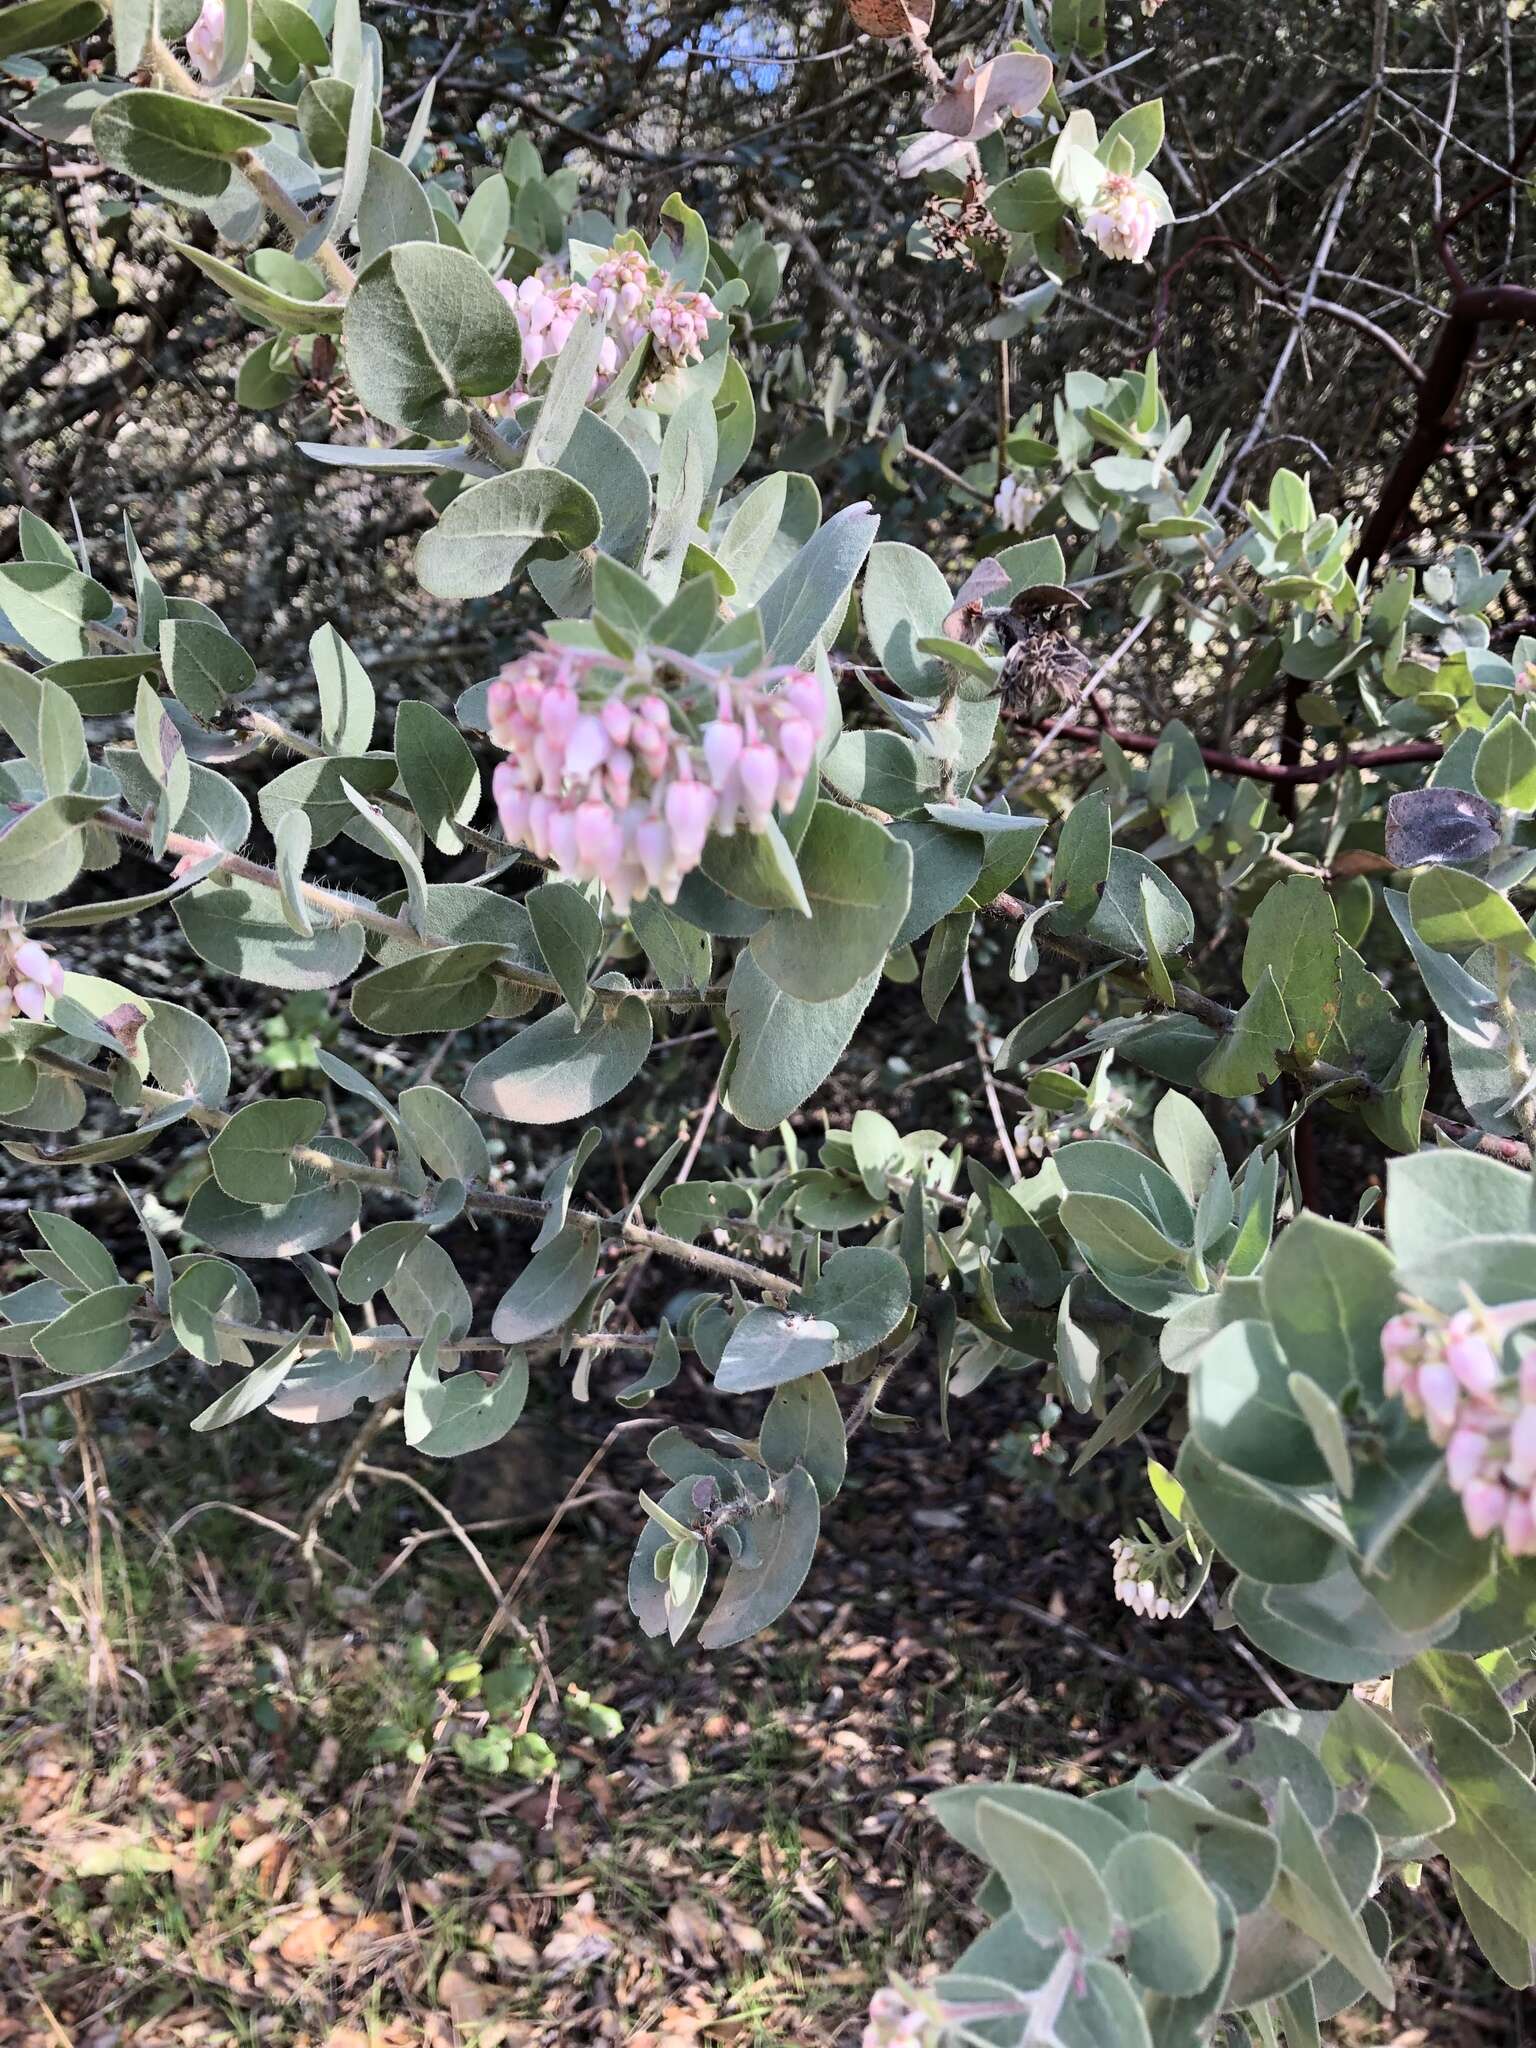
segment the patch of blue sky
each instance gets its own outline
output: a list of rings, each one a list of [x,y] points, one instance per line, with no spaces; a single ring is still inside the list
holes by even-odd
[[[687,44],[667,51],[661,59],[661,69],[674,69],[703,64],[724,72],[735,89],[766,94],[777,89],[787,76],[788,65],[775,59],[796,56],[793,27],[774,9],[744,6],[730,8],[715,20],[701,23]],[[635,8],[630,38],[637,52],[666,28],[667,10],[650,7]]]

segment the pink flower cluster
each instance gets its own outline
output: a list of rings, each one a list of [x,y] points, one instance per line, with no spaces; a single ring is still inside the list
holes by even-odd
[[[1004,531],[1026,533],[1045,501],[1045,494],[1032,484],[1010,474],[1004,480],[994,497],[994,516]]]
[[[1515,1373],[1506,1372],[1502,1356],[1507,1339],[1522,1326],[1536,1322],[1536,1299],[1492,1308],[1475,1302],[1448,1318],[1430,1310],[1410,1309],[1389,1320],[1381,1333],[1385,1393],[1401,1399],[1410,1416],[1423,1420],[1431,1440],[1444,1450],[1447,1481],[1459,1496],[1469,1529],[1479,1539],[1500,1533],[1511,1556],[1536,1555],[1536,1344],[1522,1343]]]
[[[1116,1537],[1109,1546],[1113,1557],[1113,1591],[1117,1600],[1145,1619],[1166,1620],[1175,1614],[1175,1603],[1166,1590],[1161,1577],[1161,1546],[1141,1543],[1132,1538]]]
[[[604,260],[584,285],[552,265],[517,283],[499,279],[497,287],[516,313],[523,341],[523,372],[518,384],[490,402],[493,410],[508,412],[525,397],[528,380],[540,364],[557,358],[583,314],[596,313],[605,327],[591,393],[595,397],[608,383],[634,348],[649,335],[665,369],[701,359],[710,323],[721,316],[713,300],[704,292],[674,289],[657,267],[638,251],[629,250]]]
[[[222,63],[225,31],[225,8],[222,0],[203,0],[201,12],[186,37],[188,54],[200,77],[206,81],[216,75]]]
[[[43,1020],[47,999],[62,992],[65,970],[40,941],[29,939],[14,918],[7,915],[0,925],[0,1027],[8,1023],[18,1014],[35,1021]]]
[[[792,809],[814,762],[826,719],[822,687],[814,675],[791,667],[731,678],[662,651],[630,668],[604,653],[546,643],[504,667],[488,693],[489,737],[509,755],[494,771],[493,787],[504,834],[574,879],[600,881],[622,913],[651,890],[674,902],[684,875],[699,864],[708,835],[765,831],[775,806]],[[683,678],[672,702],[657,692],[655,671],[665,669]]]
[[[1160,223],[1158,212],[1151,198],[1129,176],[1108,172],[1090,208],[1083,215],[1083,229],[1102,251],[1113,258],[1140,263],[1145,260]]]
[[[581,316],[593,309],[591,296],[583,287],[558,274],[543,270],[514,284],[508,280],[497,280],[497,289],[514,309],[521,333],[523,357],[522,382],[527,380],[542,362],[559,356]],[[617,370],[621,359],[618,342],[610,335],[604,335],[593,390],[600,390]]]
[[[212,81],[219,74],[225,59],[226,11],[224,0],[203,0],[201,12],[186,36],[187,52],[195,70],[204,82]],[[230,88],[237,92],[248,92],[254,84],[254,64],[247,63]]]

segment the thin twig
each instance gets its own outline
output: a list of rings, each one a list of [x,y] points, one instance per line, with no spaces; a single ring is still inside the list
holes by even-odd
[[[1021,1179],[1021,1169],[999,1101],[995,1084],[991,1057],[986,1041],[986,1027],[977,1005],[969,952],[962,959],[962,984],[969,1015],[970,1028],[982,1077],[983,1088],[1000,1146],[1014,1183]]]
[[[490,1645],[510,1617],[515,1603],[562,1521],[582,1496],[583,1490],[621,1434],[636,1428],[655,1429],[655,1418],[641,1418],[633,1421],[614,1424],[573,1481],[505,1592],[500,1594],[497,1606],[478,1641],[476,1654],[483,1659]]]

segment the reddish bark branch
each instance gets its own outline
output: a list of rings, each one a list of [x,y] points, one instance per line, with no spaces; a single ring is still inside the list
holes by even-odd
[[[1352,565],[1379,560],[1389,549],[1409,515],[1416,492],[1434,462],[1447,451],[1459,424],[1459,400],[1483,325],[1536,325],[1536,289],[1515,285],[1470,286],[1453,245],[1454,233],[1488,201],[1510,187],[1536,145],[1535,123],[1527,131],[1508,166],[1470,196],[1456,211],[1436,224],[1437,247],[1454,297],[1419,388],[1415,426],[1386,482],[1377,505],[1361,537]]]
[[[1262,761],[1203,746],[1199,750],[1206,765],[1216,771],[1285,786],[1323,782],[1350,768],[1367,770],[1407,763],[1439,760],[1444,750],[1440,743],[1431,741],[1410,741],[1358,752],[1344,751],[1318,762],[1292,764]],[[1150,755],[1159,743],[1159,738],[1107,723],[1102,726],[1068,725],[1056,728],[1056,736],[1084,746],[1097,746],[1105,733],[1128,752]]]
[[[1409,516],[1416,493],[1431,467],[1449,448],[1460,423],[1459,399],[1483,325],[1536,325],[1536,289],[1512,285],[1464,288],[1456,293],[1419,389],[1416,424],[1385,484],[1376,507],[1362,535],[1353,562],[1377,561],[1386,553]]]

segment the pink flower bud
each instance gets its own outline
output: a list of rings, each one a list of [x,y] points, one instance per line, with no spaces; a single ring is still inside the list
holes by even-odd
[[[784,761],[792,773],[803,778],[814,760],[817,738],[816,733],[810,721],[802,717],[791,717],[781,722],[778,735],[779,748]]]
[[[199,76],[206,81],[216,76],[223,63],[226,24],[224,0],[204,0],[201,12],[186,37],[188,55]]]
[[[650,312],[649,329],[660,353],[678,363],[701,359],[711,320],[720,316],[713,302],[706,294],[694,291],[675,291],[668,289],[658,296]]]
[[[662,818],[652,817],[637,825],[633,834],[634,854],[651,888],[660,889],[670,870],[672,849],[671,835],[668,826]]]
[[[1526,1489],[1536,1486],[1536,1406],[1526,1405],[1521,1408],[1511,1429],[1506,1469],[1509,1477],[1516,1486]]]
[[[765,744],[760,743],[744,748],[737,766],[737,774],[742,793],[750,830],[760,832],[765,829],[771,818],[779,777],[779,763],[774,750]]]
[[[668,741],[656,727],[648,722],[637,719],[632,729],[631,746],[634,754],[654,778],[660,776],[665,769],[668,756]]]
[[[1139,189],[1130,176],[1108,173],[1091,208],[1083,217],[1084,230],[1100,249],[1113,258],[1140,263],[1145,259],[1160,223],[1152,199]]]
[[[1499,1363],[1485,1337],[1473,1327],[1471,1317],[1464,1313],[1453,1318],[1449,1328],[1445,1354],[1446,1362],[1460,1384],[1468,1394],[1483,1395],[1490,1393],[1502,1379]]]
[[[574,691],[564,686],[553,686],[544,692],[540,708],[540,722],[543,733],[552,741],[563,748],[570,738],[581,715],[579,700]]]
[[[536,275],[522,280],[516,288],[515,303],[524,328],[525,338],[543,333],[553,316],[553,309],[543,280]]]
[[[806,718],[819,738],[825,724],[826,706],[822,684],[817,677],[806,671],[791,671],[781,694],[800,716]]]
[[[1416,1369],[1399,1354],[1391,1354],[1384,1359],[1383,1378],[1384,1391],[1388,1397],[1401,1397],[1411,1412],[1417,1412],[1420,1405],[1417,1398]]]
[[[1536,1512],[1530,1498],[1524,1495],[1513,1495],[1508,1497],[1504,1515],[1503,1530],[1505,1547],[1512,1558],[1536,1554]]]
[[[1488,1437],[1478,1429],[1464,1425],[1454,1430],[1446,1447],[1446,1471],[1448,1481],[1453,1490],[1460,1492],[1481,1475],[1488,1460],[1490,1447]]]
[[[519,784],[510,763],[501,763],[493,774],[492,785],[503,835],[511,844],[523,844],[528,836],[530,800],[528,794]]]
[[[578,717],[565,746],[565,773],[572,778],[585,778],[604,763],[609,750],[608,736],[601,718],[589,712]]]
[[[574,812],[564,806],[553,805],[548,819],[547,834],[549,845],[549,857],[564,874],[572,875],[577,872],[579,863]]]
[[[1444,1444],[1455,1425],[1459,1406],[1460,1390],[1455,1376],[1445,1364],[1433,1362],[1424,1366],[1419,1375],[1419,1391],[1423,1404],[1430,1437],[1438,1444]]]
[[[17,947],[13,956],[16,970],[23,979],[37,983],[51,993],[59,993],[63,984],[63,971],[40,943],[34,940],[26,940]]]
[[[698,862],[714,816],[717,801],[714,792],[702,782],[680,781],[672,784],[667,790],[664,802],[665,816],[671,831],[678,866],[685,870]]]
[[[1400,1355],[1415,1361],[1424,1345],[1425,1327],[1420,1317],[1410,1312],[1403,1312],[1391,1317],[1383,1327],[1380,1338],[1383,1355]]]
[[[629,707],[621,698],[613,697],[605,701],[599,714],[605,731],[615,747],[622,747],[628,744],[634,722],[634,715]]]
[[[732,720],[717,718],[703,727],[702,744],[710,782],[715,791],[724,796],[744,747],[744,736],[741,726]]]
[[[606,804],[596,799],[588,799],[577,807],[575,814],[575,842],[579,864],[597,879],[604,879],[616,868],[622,857],[623,847],[622,833],[617,819]]]
[[[537,793],[530,799],[528,814],[528,846],[539,858],[547,860],[552,857],[551,828],[556,811],[555,802],[547,794]]]
[[[48,998],[62,993],[66,970],[42,942],[28,938],[13,915],[7,914],[0,922],[0,990],[5,998],[0,1011],[0,1023],[9,1022],[17,1013],[39,1023],[44,1020]]]
[[[1468,1486],[1461,1496],[1464,1515],[1470,1532],[1479,1540],[1487,1538],[1500,1528],[1505,1514],[1507,1496],[1503,1487],[1495,1481],[1477,1480]]]
[[[994,517],[1005,532],[1026,533],[1045,501],[1044,492],[1010,474],[1000,486],[993,501]]]

